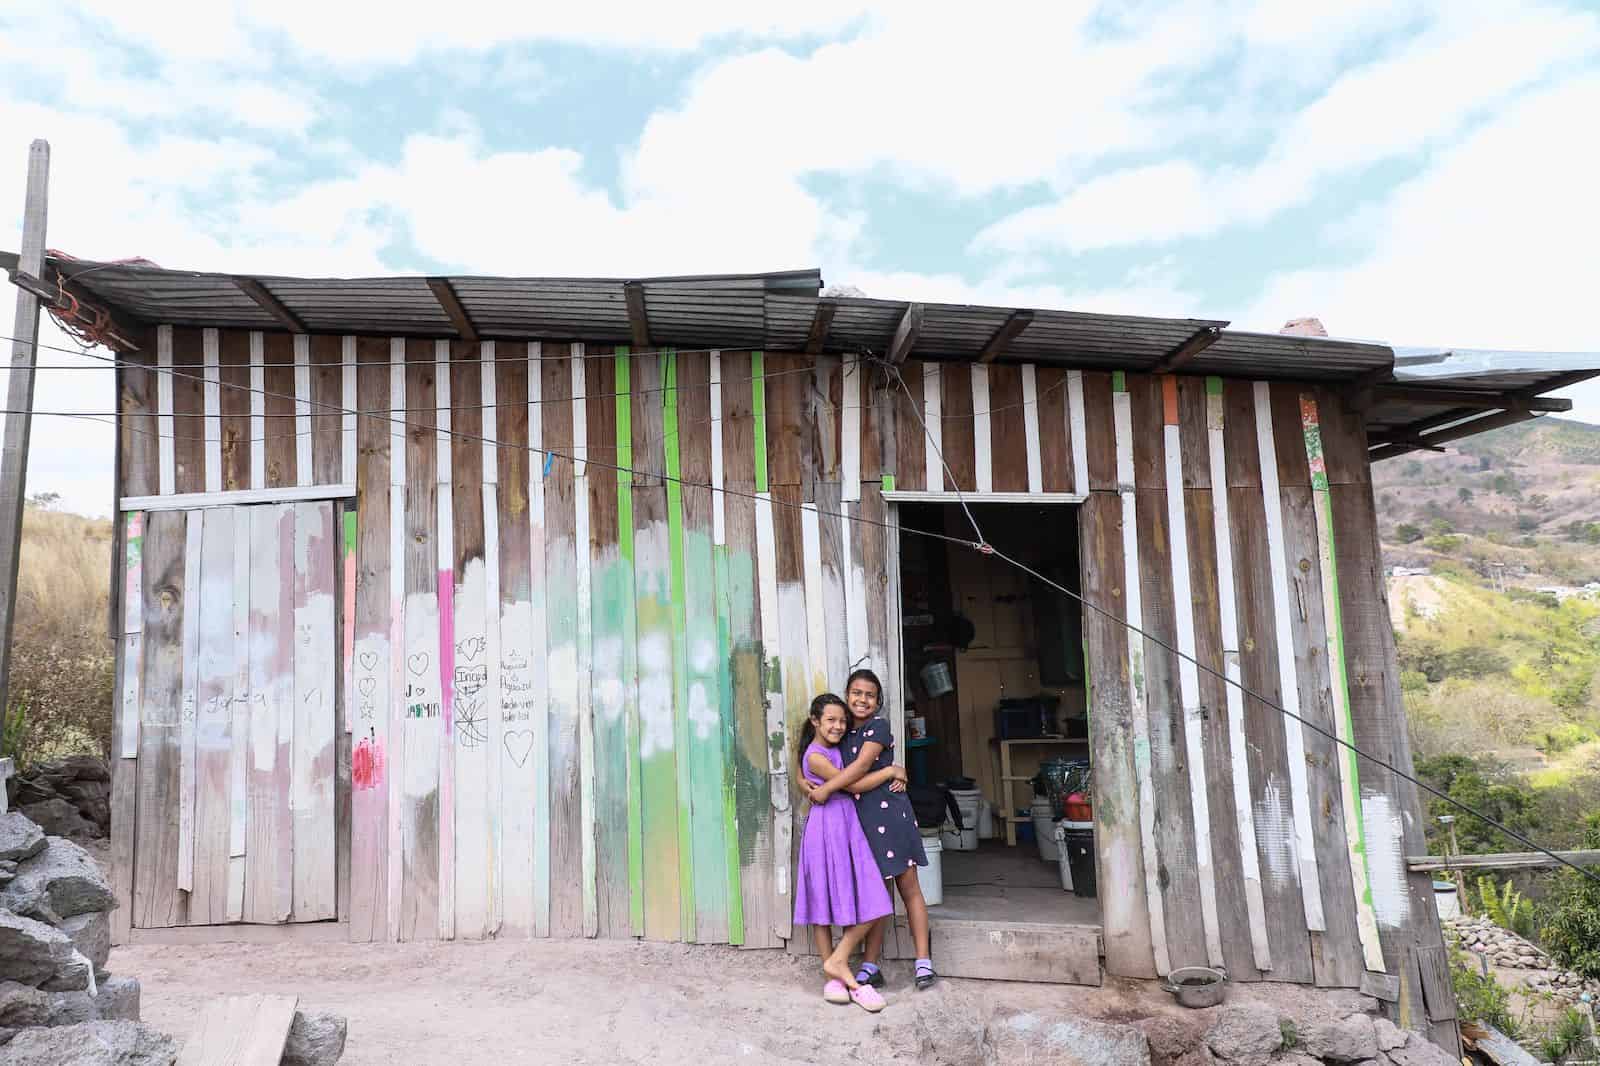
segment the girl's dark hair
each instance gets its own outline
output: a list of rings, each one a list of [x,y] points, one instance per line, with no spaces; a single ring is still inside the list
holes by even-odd
[[[856,670],[849,675],[845,689],[847,694],[851,686],[858,680],[863,680],[871,682],[877,690],[878,705],[881,711],[883,700],[883,686],[877,675],[870,669],[862,668]]]
[[[849,717],[848,708],[841,698],[831,693],[823,693],[814,698],[810,705],[807,721],[803,724],[797,747],[797,758],[803,770],[805,759],[805,754],[807,749],[817,736],[817,727],[823,712],[829,705],[838,705],[845,711],[847,722]]]

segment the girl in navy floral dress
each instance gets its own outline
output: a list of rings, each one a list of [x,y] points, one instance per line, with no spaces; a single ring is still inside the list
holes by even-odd
[[[904,904],[916,949],[915,982],[918,990],[928,988],[936,979],[931,957],[927,909],[916,870],[928,863],[909,799],[902,784],[884,784],[855,796],[859,819],[884,878],[893,880]],[[840,746],[847,763],[845,770],[809,792],[812,803],[824,802],[834,791],[845,790],[868,774],[894,765],[894,741],[889,722],[879,714],[883,688],[873,671],[862,669],[850,674],[844,697],[854,725]],[[881,987],[883,980],[879,967],[883,940],[891,915],[875,923],[864,944],[862,966],[856,977],[859,982]]]

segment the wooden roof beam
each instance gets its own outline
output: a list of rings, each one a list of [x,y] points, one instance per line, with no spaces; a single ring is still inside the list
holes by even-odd
[[[1034,311],[1018,309],[1014,311],[987,342],[978,357],[978,362],[987,364],[993,362],[1007,351],[1012,341],[1030,325],[1034,317]]]
[[[902,364],[914,349],[921,331],[924,314],[924,306],[919,303],[913,303],[908,305],[898,324],[887,351],[887,360],[892,365]]]
[[[463,340],[470,341],[477,341],[479,336],[475,326],[449,280],[442,277],[429,277],[426,281],[435,298]]]
[[[295,333],[305,333],[309,332],[304,323],[257,279],[243,276],[232,276],[235,285],[288,330]]]
[[[831,299],[819,299],[812,320],[806,344],[806,354],[811,355],[820,354],[823,350],[831,324],[837,310],[837,303]]]
[[[1382,384],[1375,387],[1378,399],[1456,407],[1491,409],[1507,409],[1525,401],[1531,410],[1542,412],[1565,412],[1571,409],[1571,401],[1567,399],[1542,396],[1525,397],[1520,394],[1503,394],[1461,389],[1437,389],[1414,385]]]
[[[624,283],[624,293],[632,343],[637,348],[648,350],[651,346],[650,332],[642,283],[638,281]]]
[[[1469,420],[1431,434],[1385,444],[1369,451],[1369,462],[1375,462],[1394,457],[1420,448],[1430,450],[1440,445],[1465,437],[1519,423],[1539,417],[1540,413],[1522,407],[1498,412]]]
[[[1169,373],[1181,368],[1192,360],[1200,353],[1218,341],[1222,334],[1221,327],[1205,326],[1192,335],[1154,365],[1149,372],[1157,374]]]

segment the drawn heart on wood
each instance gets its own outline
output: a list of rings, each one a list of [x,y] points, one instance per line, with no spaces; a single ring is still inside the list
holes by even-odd
[[[429,663],[429,658],[426,652],[420,652],[410,656],[408,660],[408,667],[412,674],[419,676],[423,675],[427,671]]]
[[[359,660],[363,669],[369,671],[374,670],[378,662],[378,657],[375,653],[369,652],[362,652],[359,656]]]
[[[519,768],[524,766],[531,751],[534,741],[534,733],[530,730],[513,730],[504,732],[503,743],[507,754]]]
[[[469,662],[473,661],[484,650],[486,643],[485,637],[474,637],[463,641],[458,645],[457,650]]]
[[[363,696],[372,696],[375,690],[375,678],[369,677],[363,677],[358,680],[358,688]]]

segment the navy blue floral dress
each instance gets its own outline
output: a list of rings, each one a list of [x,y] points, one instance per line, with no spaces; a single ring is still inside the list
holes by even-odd
[[[888,782],[869,792],[856,795],[856,807],[861,825],[884,878],[894,877],[914,866],[927,866],[927,860],[909,798],[905,792],[892,792]],[[869,772],[876,772],[894,764],[894,740],[888,721],[881,716],[875,716],[856,726],[842,742],[847,765],[854,762],[866,741],[883,745]]]

